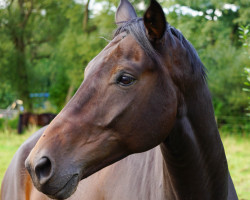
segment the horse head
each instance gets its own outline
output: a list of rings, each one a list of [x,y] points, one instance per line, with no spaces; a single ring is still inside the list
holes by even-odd
[[[180,42],[172,38],[176,46],[175,51],[170,55],[171,48],[166,48],[166,44],[170,42],[167,35],[168,26],[161,6],[154,0],[146,11],[143,18],[138,18],[132,5],[126,0],[122,0],[116,13],[116,21],[118,28],[113,39],[87,66],[84,73],[84,80],[74,96],[50,124],[31,152],[25,163],[34,183],[38,190],[53,198],[66,199],[76,190],[79,181],[101,169],[131,154],[146,151],[158,145],[164,141],[173,127],[177,116],[178,92],[177,84],[185,86],[181,81],[177,81],[176,77],[182,77],[181,68],[189,63],[187,52],[177,52]],[[184,72],[191,73],[191,68]]]

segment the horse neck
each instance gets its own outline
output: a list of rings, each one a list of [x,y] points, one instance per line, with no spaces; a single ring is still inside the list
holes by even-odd
[[[181,102],[178,108],[177,118],[173,129],[165,141],[161,144],[161,148],[164,159],[164,169],[166,192],[167,199],[216,199],[220,200],[227,199],[227,192],[228,168],[223,146],[219,134],[214,117],[213,109],[209,92],[205,82],[198,84],[197,88],[192,88],[187,94],[182,96]]]

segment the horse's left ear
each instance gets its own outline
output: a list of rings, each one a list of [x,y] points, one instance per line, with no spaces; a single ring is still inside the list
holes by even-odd
[[[115,17],[115,21],[118,26],[119,26],[119,23],[125,22],[137,17],[134,7],[132,6],[128,0],[121,0],[116,13]]]
[[[166,30],[166,22],[167,24],[163,10],[159,3],[155,0],[151,0],[150,6],[149,7],[146,11],[143,18],[144,23],[147,33],[147,35],[151,41],[155,41],[161,39],[163,36]]]

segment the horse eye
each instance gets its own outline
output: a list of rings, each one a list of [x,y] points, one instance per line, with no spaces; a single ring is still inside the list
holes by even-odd
[[[133,84],[135,80],[136,79],[132,76],[127,74],[123,74],[119,76],[117,80],[117,83],[123,86],[128,86]]]

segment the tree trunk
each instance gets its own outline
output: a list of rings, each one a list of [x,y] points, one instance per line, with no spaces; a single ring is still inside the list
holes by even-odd
[[[29,111],[33,110],[32,109],[32,103],[29,97],[29,79],[28,75],[25,50],[26,50],[25,36],[24,34],[26,25],[32,11],[33,7],[33,1],[31,0],[30,3],[30,8],[26,11],[25,12],[26,8],[24,8],[24,2],[23,0],[19,0],[18,3],[19,8],[20,12],[19,19],[17,23],[13,24],[14,25],[11,31],[12,35],[12,39],[14,43],[17,55],[16,63],[16,70],[14,73],[16,72],[13,82],[14,86],[17,90],[18,95],[24,102],[25,108]]]
[[[22,44],[21,46],[17,45],[16,47],[17,53],[17,61],[16,65],[17,69],[17,74],[18,78],[16,78],[16,82],[15,87],[16,87],[18,92],[18,96],[24,101],[25,108],[29,111],[32,111],[32,105],[31,101],[29,97],[29,81],[27,69],[25,50],[25,45],[23,46]],[[18,43],[21,44],[23,43]]]
[[[84,14],[83,19],[83,30],[84,32],[88,29],[87,28],[89,17],[89,6],[90,0],[87,0],[87,2],[85,6]]]

